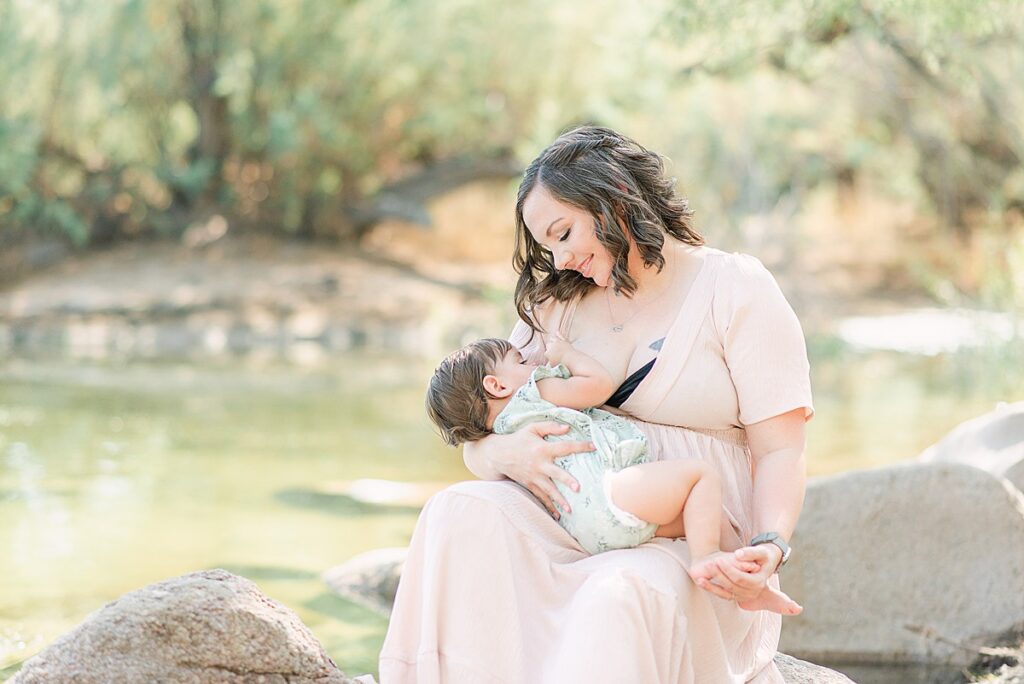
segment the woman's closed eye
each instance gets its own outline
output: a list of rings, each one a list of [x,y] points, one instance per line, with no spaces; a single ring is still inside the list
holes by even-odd
[[[558,238],[559,242],[563,242],[567,240],[570,235],[572,229],[570,228],[569,228]]]

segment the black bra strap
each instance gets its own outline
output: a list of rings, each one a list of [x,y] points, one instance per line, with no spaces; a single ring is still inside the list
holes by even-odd
[[[639,385],[646,377],[654,366],[656,359],[655,358],[630,375],[615,392],[604,404],[618,408],[627,400]]]

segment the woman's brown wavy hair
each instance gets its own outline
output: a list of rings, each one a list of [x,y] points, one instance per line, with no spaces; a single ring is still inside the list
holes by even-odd
[[[581,296],[595,284],[574,270],[557,271],[551,253],[541,247],[527,229],[523,216],[523,205],[530,192],[541,184],[558,200],[588,212],[593,217],[596,237],[614,259],[610,282],[616,293],[623,292],[631,296],[638,285],[628,271],[629,242],[623,226],[635,242],[645,265],[655,265],[660,272],[665,262],[662,252],[666,234],[686,244],[697,246],[704,244],[704,239],[691,225],[692,212],[686,199],[675,195],[675,179],[667,177],[662,158],[631,139],[605,127],[583,126],[562,134],[527,167],[518,191],[516,209],[516,235],[513,265],[519,276],[515,291],[515,305],[519,316],[535,332],[541,330],[530,314],[531,310],[553,297],[558,301],[568,301]]]

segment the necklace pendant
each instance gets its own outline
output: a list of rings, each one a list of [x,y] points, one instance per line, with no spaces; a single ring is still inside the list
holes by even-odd
[[[619,324],[611,327],[611,331],[615,333],[619,333],[623,331],[624,327],[623,325]]]

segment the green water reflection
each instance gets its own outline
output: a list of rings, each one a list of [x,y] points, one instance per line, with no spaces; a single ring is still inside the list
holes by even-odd
[[[349,673],[376,672],[375,658],[387,624],[382,617],[330,594],[319,573],[365,550],[408,543],[417,509],[366,505],[330,494],[332,482],[367,478],[419,481],[455,481],[469,477],[456,453],[434,436],[422,412],[422,387],[433,366],[421,360],[353,356],[310,367],[250,361],[169,364],[10,360],[0,363],[0,544],[8,561],[0,579],[0,668],[12,666],[110,600],[147,583],[197,569],[223,567],[254,580],[265,592],[296,611],[339,664]],[[996,352],[929,358],[892,354],[853,354],[826,340],[812,343],[817,415],[809,429],[809,469],[815,475],[909,459],[963,420],[987,411],[999,400],[1024,400],[1024,369]]]

